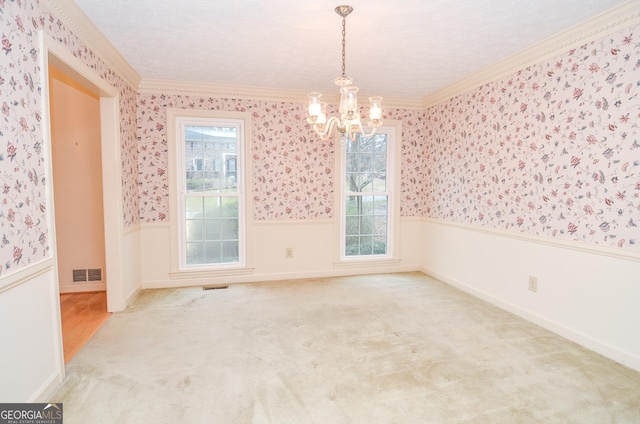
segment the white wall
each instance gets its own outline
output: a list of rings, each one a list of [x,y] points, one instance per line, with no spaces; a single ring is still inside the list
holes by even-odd
[[[336,265],[337,234],[333,220],[315,220],[254,222],[250,256],[253,269],[250,273],[213,275],[199,278],[170,277],[170,233],[168,224],[148,224],[141,227],[141,258],[143,289],[156,288],[271,280],[385,272],[418,271],[420,264],[419,244],[420,220],[412,218],[400,219],[400,261],[372,262],[367,265],[344,266]],[[285,258],[285,248],[293,248],[293,258]]]
[[[549,239],[450,224],[433,220],[424,220],[422,226],[422,271],[428,274],[510,311],[595,351],[637,370],[640,370],[640,308],[637,303],[640,298],[640,255],[579,243],[559,242]],[[534,293],[528,290],[528,279],[530,275],[538,277],[538,292]]]
[[[100,111],[99,97],[53,66],[49,66],[49,80],[51,131],[56,237],[60,293],[105,290],[105,251],[101,156]],[[101,282],[73,282],[73,269],[101,269],[104,274]]]

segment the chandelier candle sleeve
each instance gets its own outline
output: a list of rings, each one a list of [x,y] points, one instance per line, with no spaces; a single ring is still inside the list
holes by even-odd
[[[313,92],[308,95],[309,99],[309,103],[308,112],[311,118],[319,116],[321,112],[321,104],[320,99],[322,95],[320,95],[322,94],[317,92]]]
[[[370,105],[370,110],[369,114],[371,121],[380,120],[382,116],[382,106],[381,108],[382,97],[378,96],[372,96],[374,97],[369,97]]]
[[[341,89],[341,101],[340,112],[348,115],[350,119],[358,112],[357,103],[357,95],[359,88],[354,86],[346,86]]]
[[[328,104],[325,102],[323,102],[319,105],[321,106],[320,113],[319,113],[316,121],[317,125],[322,125],[326,124],[327,120],[327,108]]]

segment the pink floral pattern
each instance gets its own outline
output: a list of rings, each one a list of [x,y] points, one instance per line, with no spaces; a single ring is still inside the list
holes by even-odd
[[[427,146],[425,161],[427,181],[423,207],[426,216],[462,223],[597,244],[639,250],[640,200],[640,142],[638,128],[640,120],[640,45],[637,38],[640,28],[636,27],[606,37],[456,97],[426,110]]]
[[[383,118],[403,121],[401,185],[402,216],[423,216],[493,228],[639,251],[640,193],[640,142],[637,131],[640,120],[640,45],[636,37],[640,28],[636,27],[608,36],[468,92],[423,111],[389,110]],[[252,143],[254,216],[255,220],[333,218],[335,145],[315,138],[304,119],[305,105],[292,103],[137,94],[67,27],[36,0],[0,1],[0,131],[2,142],[0,146],[0,275],[6,275],[50,256],[49,225],[47,215],[45,155],[43,151],[40,54],[37,31],[42,29],[120,92],[123,205],[123,216],[126,228],[143,222],[166,222],[168,213],[167,157],[165,109],[169,107],[249,111],[254,119]]]
[[[45,160],[42,133],[41,75],[38,30],[43,30],[71,52],[117,89],[120,93],[123,193],[125,207],[123,211],[125,224],[129,226],[139,222],[137,178],[136,120],[136,92],[110,69],[68,29],[36,0],[6,1],[0,0],[1,53],[0,70],[0,130],[2,142],[0,146],[0,184],[2,188],[0,207],[0,275],[13,272],[50,256],[49,224],[47,216],[46,186],[51,183],[46,179]]]
[[[333,141],[322,141],[311,130],[306,121],[306,105],[293,103],[193,97],[180,95],[140,94],[138,98],[140,193],[141,221],[146,222],[168,222],[168,158],[166,132],[166,108],[236,111],[251,112],[253,139],[251,145],[252,170],[253,174],[252,191],[254,205],[253,216],[255,220],[306,219],[330,218],[334,216],[334,179],[335,147]],[[403,206],[403,214],[418,214],[420,209],[419,192],[410,181],[421,181],[416,175],[420,174],[419,162],[423,121],[423,111],[397,111],[388,114],[384,119],[396,119],[404,121],[403,156],[412,167],[402,171],[403,189],[407,193]]]

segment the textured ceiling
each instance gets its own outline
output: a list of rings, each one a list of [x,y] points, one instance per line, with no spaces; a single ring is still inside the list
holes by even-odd
[[[341,74],[341,19],[333,10],[341,3],[315,0],[75,0],[80,7],[144,80],[165,80],[235,86],[329,92],[336,91],[332,80]],[[421,98],[450,85],[484,68],[619,4],[623,0],[545,0],[525,1],[503,0],[348,0],[354,11],[347,19],[347,45],[346,70],[363,94],[413,98]]]

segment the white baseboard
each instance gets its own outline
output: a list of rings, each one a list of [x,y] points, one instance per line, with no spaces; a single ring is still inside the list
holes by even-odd
[[[142,284],[141,284],[136,287],[134,291],[127,296],[125,308],[133,303],[138,297],[142,292],[143,290]]]
[[[32,396],[27,402],[30,403],[48,403],[51,399],[51,397],[55,391],[62,382],[63,379],[61,374],[58,371],[50,376],[36,392]]]
[[[76,283],[70,284],[60,285],[60,294],[67,293],[91,292],[98,291],[106,291],[106,284],[103,282],[94,282],[90,283],[84,282],[82,283]]]
[[[609,345],[577,331],[571,329],[514,305],[504,301],[485,292],[476,289],[466,284],[443,275],[426,268],[421,267],[420,271],[436,279],[509,312],[576,343],[586,348],[613,360],[619,363],[640,372],[640,358],[619,350]]]
[[[165,280],[145,281],[143,285],[143,289],[155,289],[199,286],[218,283],[232,284],[275,281],[286,280],[318,278],[340,277],[341,276],[394,273],[420,271],[419,267],[415,266],[391,266],[387,267],[371,267],[364,269],[344,269],[344,268],[327,271],[297,272],[256,275],[229,276],[223,277],[171,280]]]

